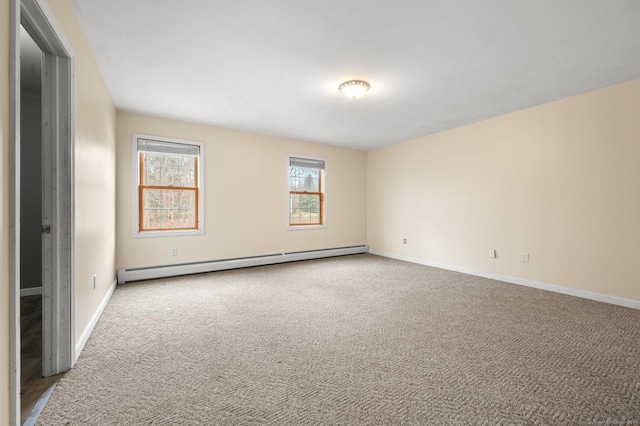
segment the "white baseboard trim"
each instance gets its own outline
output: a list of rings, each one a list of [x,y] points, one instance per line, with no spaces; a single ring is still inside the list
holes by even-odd
[[[98,308],[85,328],[80,338],[76,344],[74,364],[78,359],[88,340],[91,334],[101,315],[109,301],[117,285],[117,280],[114,280],[100,304]]]
[[[119,269],[118,274],[118,284],[122,284],[127,282],[201,273],[240,268],[270,265],[296,261],[318,259],[337,256],[365,253],[369,250],[367,245],[322,249],[297,252],[281,253],[248,257],[207,261],[203,262],[125,269]]]
[[[550,284],[494,273],[458,266],[433,262],[421,259],[388,253],[375,250],[369,249],[370,254],[386,257],[409,262],[467,274],[534,288],[582,298],[640,310],[640,301],[602,294],[573,288]]]
[[[24,288],[20,289],[20,297],[25,297],[35,295],[41,295],[42,293],[42,287],[40,286],[41,287]]]

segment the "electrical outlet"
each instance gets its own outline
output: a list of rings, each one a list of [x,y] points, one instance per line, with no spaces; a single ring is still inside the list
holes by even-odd
[[[405,239],[407,238],[403,239],[403,244],[405,244],[406,246],[407,242],[407,239]]]
[[[530,262],[529,261],[529,254],[527,253],[521,253],[521,262],[526,263]]]
[[[97,285],[97,274],[94,274],[93,277],[93,288],[96,289]]]
[[[490,250],[489,253],[489,257],[492,258],[496,258],[496,251],[494,250]]]
[[[171,256],[177,256],[178,254],[178,249],[176,248],[171,248]]]

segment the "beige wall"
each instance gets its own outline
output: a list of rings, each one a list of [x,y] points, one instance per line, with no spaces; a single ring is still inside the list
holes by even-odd
[[[640,119],[640,79],[374,151],[368,153],[368,242],[371,249],[403,256],[631,299],[640,300],[640,271],[636,266],[640,233],[640,168],[637,163],[640,156]],[[521,263],[521,252],[530,253],[530,263]],[[497,250],[498,258],[489,259],[489,249]]]
[[[9,291],[10,287],[9,266],[9,214],[10,210],[9,199],[10,178],[9,133],[9,113],[10,109],[9,90],[10,84],[9,80],[10,46],[9,36],[10,0],[0,0],[0,189],[0,317],[0,424],[9,425],[9,409],[10,405],[9,390],[9,353],[10,349],[9,330]]]
[[[76,341],[80,338],[115,277],[115,126],[116,114],[115,109],[69,0],[47,0],[75,53],[76,95],[76,108],[75,185],[76,197],[75,220],[75,307]],[[97,289],[93,289],[93,274],[97,274]]]
[[[200,261],[304,250],[358,245],[366,243],[366,152],[359,151],[195,124],[122,112],[118,112],[117,121],[117,267],[126,268]],[[205,235],[155,238],[132,238],[132,192],[131,133],[139,133],[199,141],[205,143]],[[287,153],[327,158],[327,229],[290,231],[286,230],[287,188]],[[171,247],[178,248],[178,257],[169,256]]]

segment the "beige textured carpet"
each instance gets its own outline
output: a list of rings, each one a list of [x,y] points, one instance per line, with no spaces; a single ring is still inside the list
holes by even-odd
[[[42,425],[207,425],[292,424],[296,425],[437,424],[527,424],[640,425],[640,311],[368,255],[344,257],[119,285],[74,369],[61,379],[37,424]]]

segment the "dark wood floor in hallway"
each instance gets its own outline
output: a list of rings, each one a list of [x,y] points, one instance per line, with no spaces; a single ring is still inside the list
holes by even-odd
[[[21,297],[20,309],[21,317],[21,386],[20,390],[21,406],[21,424],[23,424],[39,399],[48,388],[57,382],[61,375],[57,375],[45,378],[42,377],[42,295],[33,295],[29,296]]]

